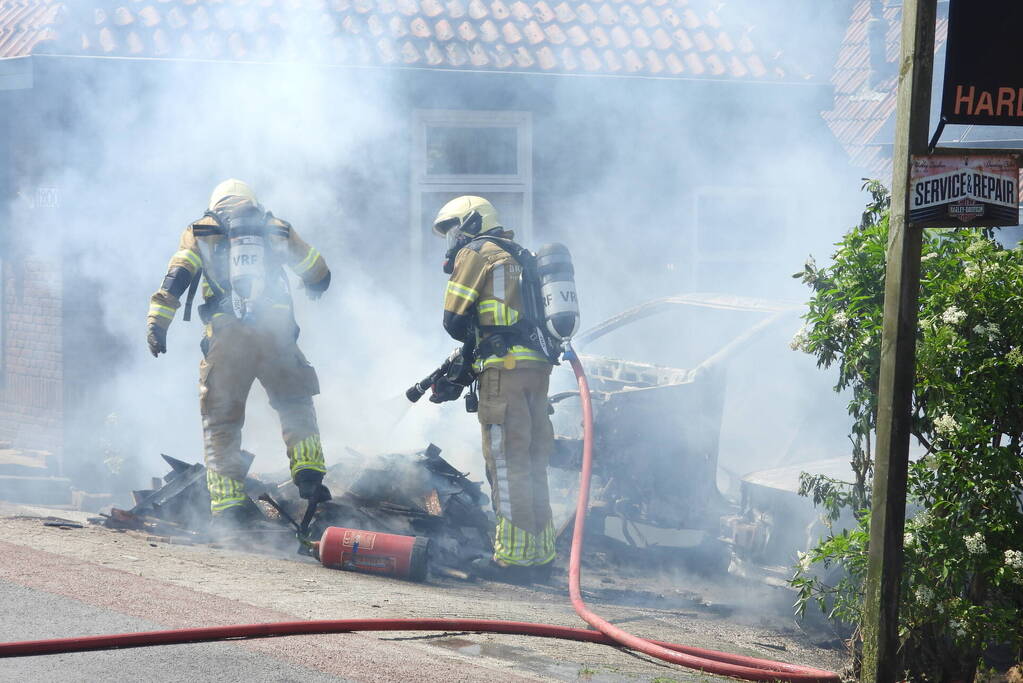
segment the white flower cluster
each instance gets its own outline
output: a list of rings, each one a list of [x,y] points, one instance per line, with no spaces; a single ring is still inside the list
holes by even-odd
[[[977,277],[980,273],[980,268],[975,265],[968,265],[964,270],[964,274],[967,279],[973,279]]]
[[[808,352],[809,331],[805,323],[794,335],[789,343],[790,350]]]
[[[941,314],[941,318],[944,323],[951,325],[956,325],[964,321],[967,316],[966,312],[956,306],[952,305]]]
[[[1012,581],[1017,584],[1023,585],[1023,551],[1017,550],[1006,550],[1004,554],[1006,567],[1013,573]]]
[[[973,328],[973,332],[978,335],[987,337],[989,341],[994,341],[1000,335],[1000,328],[996,323],[992,322],[986,324],[982,323],[977,325]]]
[[[987,552],[987,547],[983,535],[979,532],[978,532],[964,538],[967,552],[973,555],[981,555]]]
[[[838,311],[832,318],[833,323],[839,328],[844,329],[848,327],[849,322],[849,318],[847,314],[843,311]]]
[[[934,424],[935,430],[940,434],[946,436],[953,435],[959,428],[959,424],[955,418],[946,413],[935,419]]]
[[[1019,570],[1023,570],[1023,551],[1017,550],[1006,550],[1004,553],[1005,563],[1010,569]]]
[[[935,258],[938,256],[937,252],[930,252],[921,256],[921,262],[927,261]]]
[[[915,545],[916,540],[915,536],[913,532],[909,531],[910,532],[905,532],[904,537],[904,547],[911,547]]]
[[[800,571],[807,572],[810,570],[812,563],[812,559],[810,553],[805,553],[797,550],[797,565]]]
[[[928,586],[921,586],[916,589],[915,593],[917,601],[925,605],[931,604],[934,600],[935,595],[933,590]]]

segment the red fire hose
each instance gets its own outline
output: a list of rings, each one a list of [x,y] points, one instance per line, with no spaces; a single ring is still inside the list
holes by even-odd
[[[662,660],[708,673],[755,681],[779,681],[836,683],[841,679],[834,672],[641,638],[623,631],[590,611],[582,600],[580,589],[580,562],[592,464],[592,410],[588,385],[582,366],[573,351],[566,354],[578,379],[584,419],[584,452],[569,566],[569,588],[571,601],[577,614],[597,631],[556,625],[509,621],[470,619],[362,619],[316,620],[223,626],[4,643],[0,643],[0,658],[159,645],[217,641],[221,640],[366,631],[448,631],[510,634],[549,637],[626,647]]]

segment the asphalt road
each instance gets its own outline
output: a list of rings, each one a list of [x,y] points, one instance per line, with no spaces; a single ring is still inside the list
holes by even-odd
[[[205,681],[257,683],[262,681],[316,683],[336,682],[347,680],[279,660],[271,656],[247,651],[231,643],[216,643],[138,648],[128,650],[76,653],[0,660],[0,681],[78,682],[113,681],[145,681],[152,682]],[[11,641],[162,629],[159,624],[84,604],[76,600],[16,585],[0,579],[0,601],[3,617],[0,621],[0,640]]]
[[[120,533],[87,524],[78,529],[47,528],[37,516],[49,511],[24,508],[8,510],[0,503],[0,641],[145,630],[313,619],[364,617],[437,617],[490,618],[581,625],[567,600],[563,576],[550,585],[530,589],[493,584],[435,580],[421,584],[327,569],[305,558],[261,555],[210,547],[171,544],[133,532]],[[174,646],[18,660],[0,660],[0,681],[100,680],[285,681],[355,680],[367,683],[567,680],[600,683],[615,681],[709,681],[718,679],[604,646],[511,635],[388,632],[301,636],[198,645]],[[584,594],[596,612],[642,636],[837,670],[846,666],[847,656],[791,622],[790,594],[725,576],[706,581],[686,575],[652,575],[635,567],[584,575]]]

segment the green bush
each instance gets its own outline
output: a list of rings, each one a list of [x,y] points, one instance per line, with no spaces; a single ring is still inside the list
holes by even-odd
[[[1004,249],[984,229],[926,230],[923,242],[912,432],[923,453],[910,464],[908,482],[909,509],[915,511],[906,526],[900,624],[904,667],[910,680],[971,679],[985,651],[996,645],[1018,660],[1023,648],[1023,304],[1023,249]],[[853,482],[803,474],[801,492],[825,510],[825,520],[834,521],[844,508],[852,511],[857,522],[851,530],[833,530],[801,559],[791,583],[799,591],[798,612],[815,603],[832,618],[859,627],[867,559],[870,487],[880,353],[885,263],[890,199],[884,187],[872,180],[865,185],[872,197],[859,224],[838,243],[831,265],[819,268],[811,258],[796,276],[813,289],[802,328],[793,339],[791,347],[815,356],[819,367],[839,370],[835,390],[848,392],[851,427]],[[845,570],[842,580],[826,584],[819,569],[837,566]]]

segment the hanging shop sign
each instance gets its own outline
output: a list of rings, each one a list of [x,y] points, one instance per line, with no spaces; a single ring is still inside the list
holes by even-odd
[[[1023,3],[1018,0],[950,0],[941,115],[946,123],[989,125],[1023,125],[1023,71],[1019,66],[1023,61],[1023,42],[1019,38],[1019,29],[1023,24]]]
[[[974,226],[981,227],[1014,226],[1019,224],[1019,178],[1020,154],[995,152],[984,150],[941,149],[930,155],[914,155],[912,159],[909,223],[917,227],[953,227]]]

